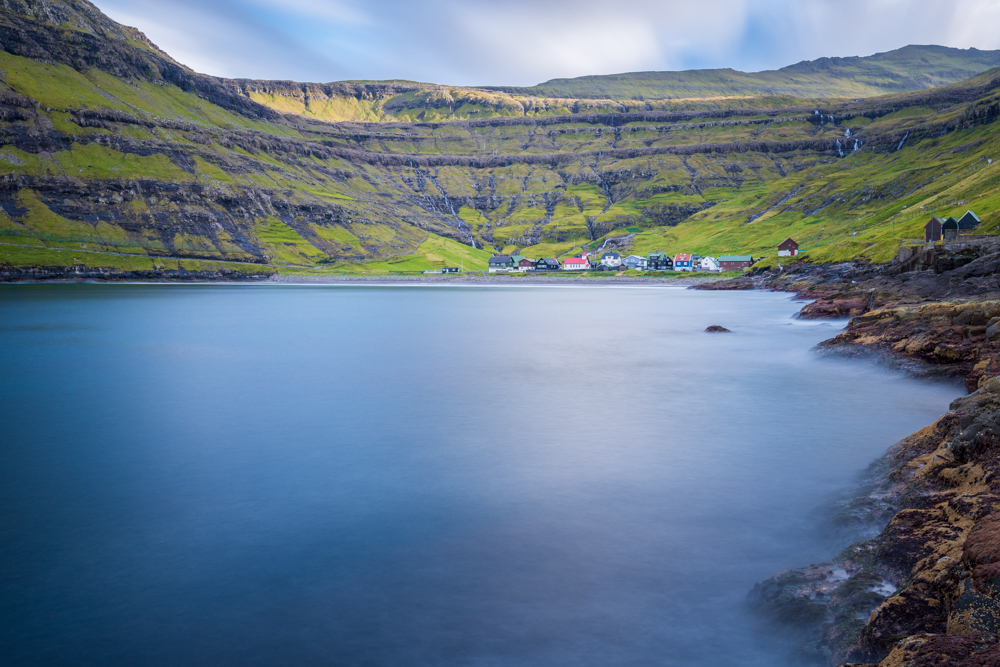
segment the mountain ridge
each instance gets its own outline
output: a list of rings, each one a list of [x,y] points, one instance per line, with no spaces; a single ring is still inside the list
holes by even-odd
[[[826,57],[797,63],[774,70],[744,72],[730,68],[671,71],[648,71],[554,79],[531,87],[482,86],[486,89],[553,97],[625,99],[668,99],[680,97],[681,93],[669,88],[657,94],[654,84],[673,84],[688,92],[710,90],[731,95],[817,97],[856,97],[924,89],[961,81],[1000,65],[1000,51],[984,51],[977,49],[961,49],[932,45],[909,45],[901,48],[868,56]],[[801,80],[802,75],[827,74],[818,81]],[[650,92],[643,95],[630,89],[630,83]],[[844,78],[856,84],[845,86]]]

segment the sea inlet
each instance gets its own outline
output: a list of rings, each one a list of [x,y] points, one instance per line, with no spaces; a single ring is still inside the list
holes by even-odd
[[[705,292],[662,287],[460,287],[140,285],[17,285],[0,287],[0,663],[6,665],[695,666],[795,666],[794,640],[775,633],[745,601],[752,584],[784,569],[827,560],[853,539],[830,531],[826,518],[857,484],[866,466],[902,437],[932,422],[961,391],[957,386],[917,381],[869,361],[826,358],[811,349],[844,324],[793,319],[801,304],[782,294]],[[733,333],[704,333],[708,325],[723,325]]]

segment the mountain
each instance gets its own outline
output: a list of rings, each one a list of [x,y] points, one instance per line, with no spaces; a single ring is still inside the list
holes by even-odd
[[[6,0],[0,10],[0,254],[7,275],[78,267],[111,275],[239,275],[275,272],[384,272],[458,265],[482,269],[491,251],[521,251],[531,256],[558,256],[583,249],[774,255],[777,242],[794,235],[817,261],[860,255],[881,262],[893,256],[901,238],[918,238],[925,217],[977,210],[990,230],[999,223],[1000,181],[991,162],[1000,150],[995,121],[1000,114],[1000,72],[993,69],[951,85],[857,99],[775,96],[656,101],[570,100],[404,82],[292,83],[221,79],[195,73],[170,58],[136,30],[114,23],[85,0]],[[963,53],[940,48],[938,59],[910,79],[920,82]],[[834,62],[841,72],[863,65]]]
[[[233,80],[226,83],[249,98],[275,110],[331,121],[442,121],[502,117],[545,116],[571,114],[775,107],[790,104],[790,98],[812,99],[819,105],[831,98],[859,98],[926,89],[960,82],[1000,65],[1000,51],[963,50],[937,46],[910,46],[893,51],[862,58],[827,58],[799,63],[776,71],[747,73],[730,69],[677,72],[644,72],[554,80],[532,87],[456,87],[413,82],[346,82],[323,84],[282,81]]]
[[[730,69],[698,70],[679,72],[642,72],[552,80],[530,88],[494,87],[488,88],[516,95],[557,98],[628,100],[655,100],[739,97],[787,96],[806,98],[854,98],[925,89],[960,82],[1000,65],[1000,51],[964,50],[938,46],[911,46],[866,57],[828,58],[802,62],[773,71],[746,73]]]

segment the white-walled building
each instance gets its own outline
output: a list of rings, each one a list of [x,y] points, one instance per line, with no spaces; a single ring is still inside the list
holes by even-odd
[[[697,268],[702,271],[721,272],[721,267],[715,257],[703,257],[698,260],[698,264]]]
[[[621,266],[622,262],[620,254],[613,252],[609,252],[602,255],[600,262],[603,265],[609,267],[616,268]]]
[[[586,270],[591,268],[591,264],[585,255],[584,257],[570,257],[563,260],[563,270]]]

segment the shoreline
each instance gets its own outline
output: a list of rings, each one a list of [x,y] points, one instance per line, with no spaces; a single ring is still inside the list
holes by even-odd
[[[430,274],[423,276],[317,276],[281,275],[272,277],[260,282],[264,284],[335,285],[376,284],[391,285],[427,284],[440,285],[524,285],[543,286],[547,285],[598,286],[606,284],[665,285],[688,287],[724,280],[713,276],[695,278],[683,276],[605,276],[599,277],[543,274],[539,275],[510,275],[504,274],[482,275],[441,275]]]
[[[447,286],[547,286],[662,285],[688,288],[726,280],[715,275],[685,276],[624,276],[546,275],[504,274],[482,275],[478,274],[393,276],[355,275],[329,276],[285,275],[250,276],[223,276],[216,274],[189,273],[184,275],[158,276],[136,275],[108,276],[83,273],[79,274],[0,276],[0,285],[31,284],[150,284],[281,285],[311,285],[352,286],[363,285],[400,286],[432,285]]]
[[[852,530],[872,529],[878,535],[852,544],[826,562],[779,572],[753,586],[747,601],[782,632],[791,632],[800,644],[797,653],[817,664],[851,667],[916,667],[929,664],[1000,665],[1000,360],[1000,297],[995,256],[981,258],[993,263],[987,271],[958,270],[900,275],[893,266],[873,267],[855,263],[832,266],[802,266],[707,284],[694,289],[779,291],[807,300],[797,316],[804,319],[851,318],[845,330],[817,346],[820,352],[850,356],[871,355],[876,363],[888,363],[926,380],[963,379],[967,393],[956,398],[942,417],[893,445],[872,463],[842,513]]]

